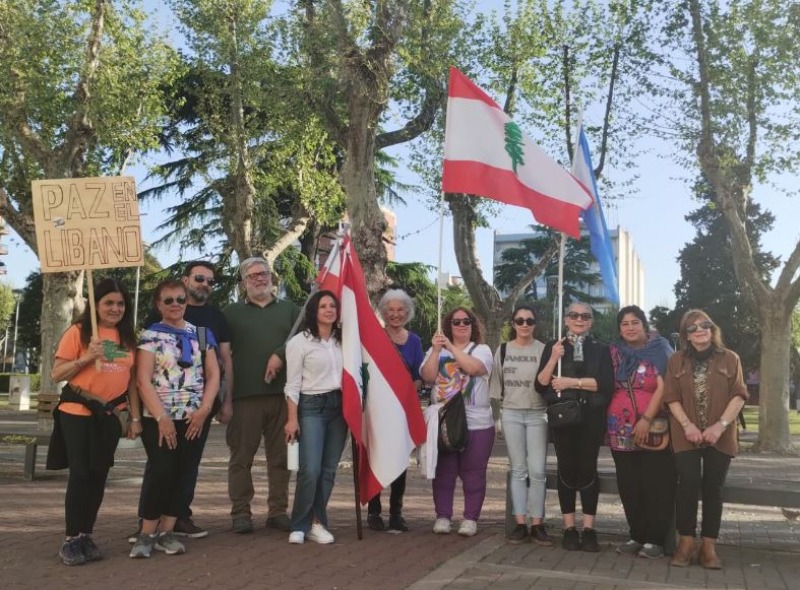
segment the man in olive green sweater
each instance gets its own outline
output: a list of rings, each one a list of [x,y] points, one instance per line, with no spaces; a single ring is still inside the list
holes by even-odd
[[[285,343],[299,314],[299,310],[293,303],[276,299],[273,294],[269,263],[264,258],[249,258],[241,263],[239,270],[247,295],[246,300],[229,305],[224,312],[230,331],[234,378],[231,396],[226,396],[219,414],[219,421],[228,424],[226,438],[231,453],[228,471],[229,496],[232,504],[231,512],[234,532],[243,534],[253,531],[251,504],[254,494],[251,468],[263,436],[267,461],[268,487],[268,505],[267,526],[285,531],[289,531],[288,506],[288,488],[290,473],[287,468],[286,444],[284,434],[287,417],[284,389],[286,379],[285,364]]]

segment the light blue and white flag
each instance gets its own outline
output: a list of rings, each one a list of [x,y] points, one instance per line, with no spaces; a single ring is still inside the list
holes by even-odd
[[[582,212],[582,217],[590,237],[591,251],[598,262],[605,290],[606,299],[616,306],[620,305],[615,257],[604,217],[593,171],[588,141],[581,124],[578,131],[578,139],[572,165],[572,173],[590,192],[594,200],[593,204]]]

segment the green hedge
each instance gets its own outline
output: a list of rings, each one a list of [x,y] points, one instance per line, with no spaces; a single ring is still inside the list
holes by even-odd
[[[9,392],[9,388],[10,378],[12,374],[6,373],[0,373],[0,392]],[[31,393],[40,391],[41,379],[41,375],[37,373],[35,374],[30,374],[31,380]]]

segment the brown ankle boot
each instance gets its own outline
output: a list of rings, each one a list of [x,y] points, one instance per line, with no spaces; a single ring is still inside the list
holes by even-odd
[[[694,551],[694,536],[688,536],[680,535],[677,547],[670,564],[671,566],[680,567],[688,567],[692,559]]]
[[[722,564],[716,553],[715,549],[716,539],[703,537],[702,539],[698,557],[700,565],[707,569],[716,570],[722,569]]]

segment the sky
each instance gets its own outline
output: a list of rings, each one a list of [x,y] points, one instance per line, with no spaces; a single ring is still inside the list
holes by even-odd
[[[673,287],[680,274],[677,257],[681,248],[695,236],[695,230],[683,217],[698,206],[692,197],[691,184],[696,176],[695,170],[687,170],[675,163],[679,154],[670,152],[670,146],[655,140],[646,140],[640,147],[635,170],[638,177],[633,188],[633,195],[613,203],[613,195],[601,195],[609,228],[621,227],[632,235],[634,247],[645,269],[645,311],[659,305],[671,307],[674,303]],[[422,262],[436,266],[438,259],[439,227],[438,212],[431,210],[411,195],[406,195],[408,206],[392,206],[397,216],[397,235],[396,259],[401,262]],[[764,248],[785,259],[797,242],[800,234],[796,221],[797,201],[770,187],[756,187],[752,197],[776,216],[775,228],[763,238]],[[490,278],[492,271],[492,248],[494,231],[505,233],[525,233],[534,221],[527,209],[503,206],[501,212],[491,220],[491,229],[477,229],[478,252],[484,276]],[[38,268],[38,260],[9,227],[10,233],[3,241],[9,249],[5,281],[15,288],[22,287],[29,272]],[[162,212],[168,202],[141,202],[143,236],[148,243],[161,236],[155,229],[163,219]],[[446,217],[444,225],[443,271],[460,276],[454,253],[451,220]],[[178,260],[177,248],[162,248],[152,251],[164,267]],[[159,10],[159,28],[169,28],[170,20],[160,0],[148,1],[144,3]],[[135,166],[125,172],[135,177],[139,190],[146,187],[144,166]],[[480,0],[478,9],[503,11],[503,0]],[[606,164],[604,173],[609,180],[628,178],[631,172],[615,170]],[[416,184],[416,180],[406,169],[397,170],[400,181]],[[792,186],[794,178],[777,179],[786,186]],[[388,153],[402,157],[406,147]],[[599,123],[588,119],[586,123]]]

